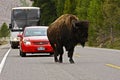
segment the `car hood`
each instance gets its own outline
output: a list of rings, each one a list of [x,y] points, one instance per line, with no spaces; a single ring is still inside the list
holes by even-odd
[[[33,40],[48,40],[47,36],[32,36],[28,37],[24,37],[24,39]]]

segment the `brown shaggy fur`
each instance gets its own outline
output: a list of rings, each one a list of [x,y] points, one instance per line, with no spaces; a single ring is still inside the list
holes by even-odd
[[[74,63],[73,59],[72,58],[74,50],[75,44],[76,46],[79,42],[83,47],[86,41],[87,41],[88,33],[88,22],[86,21],[79,21],[79,20],[75,15],[69,14],[65,14],[61,16],[52,23],[49,27],[47,31],[47,35],[51,45],[53,48],[55,52],[54,53],[55,62],[62,62],[63,48],[64,46],[68,52],[68,56],[70,59],[70,63]],[[59,60],[57,58],[58,55],[60,55]]]

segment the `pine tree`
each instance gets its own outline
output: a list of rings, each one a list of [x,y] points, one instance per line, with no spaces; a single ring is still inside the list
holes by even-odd
[[[102,23],[103,19],[102,10],[101,4],[102,4],[101,0],[91,0],[90,3],[88,10],[88,18],[91,23],[91,25],[89,26],[91,26],[89,30],[89,37],[90,35],[89,39],[90,37],[89,44],[90,45],[97,45],[99,44],[95,44],[99,41],[97,40],[100,34],[100,32],[102,28]]]
[[[71,5],[70,0],[65,0],[64,9],[64,13],[71,13]]]
[[[77,0],[76,3],[76,7],[75,12],[77,16],[78,16],[80,20],[86,20],[87,18],[88,11],[88,7],[90,3],[90,0]]]
[[[41,12],[40,16],[41,16],[40,20],[40,24],[43,25],[48,25],[55,20],[56,16],[57,18],[56,11],[55,0],[35,0],[33,4],[33,6],[40,7]]]
[[[61,16],[63,13],[65,0],[57,0],[55,1],[56,7],[56,11],[57,17]]]
[[[3,37],[8,37],[10,34],[10,32],[6,23],[3,23],[0,30],[0,36]]]
[[[115,34],[119,34],[115,32],[118,31],[116,30],[120,28],[116,27],[119,25],[120,27],[120,4],[119,6],[120,0],[105,0],[103,5],[104,19],[105,25],[107,26],[108,30],[109,33],[108,33],[110,36],[110,41],[111,43],[110,44],[112,45],[114,41],[115,37]]]
[[[76,2],[76,0],[65,0],[64,6],[64,10],[63,13],[66,14],[66,13],[69,14],[75,14]]]

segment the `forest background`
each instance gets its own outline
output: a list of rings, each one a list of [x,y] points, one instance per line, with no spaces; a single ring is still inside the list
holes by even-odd
[[[88,20],[90,22],[89,33],[89,39],[87,43],[88,46],[96,47],[107,48],[120,49],[120,0],[34,0],[33,5],[33,6],[38,7],[40,7],[41,11],[41,19],[40,21],[41,25],[48,25],[54,21],[56,19],[63,14],[69,13],[67,14],[73,14],[77,16],[80,20]]]
[[[120,49],[120,4],[120,0],[30,0],[34,2],[33,3],[32,6],[39,7],[40,7],[41,12],[40,17],[41,15],[40,25],[48,25],[48,26],[56,19],[63,14],[69,13],[67,14],[73,14],[77,16],[81,20],[88,20],[90,22],[89,33],[89,38],[87,44],[88,46],[104,48]],[[8,27],[6,23],[3,23],[3,24],[0,29],[0,44],[4,43],[3,42],[3,39],[1,42],[1,38],[4,37],[9,36],[9,34]],[[23,3],[25,4],[21,6],[26,6],[28,5],[25,0],[21,3]],[[5,33],[7,34],[4,34]]]

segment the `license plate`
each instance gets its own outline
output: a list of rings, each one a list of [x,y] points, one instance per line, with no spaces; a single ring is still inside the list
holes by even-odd
[[[43,47],[39,47],[38,50],[45,50],[45,48]]]

